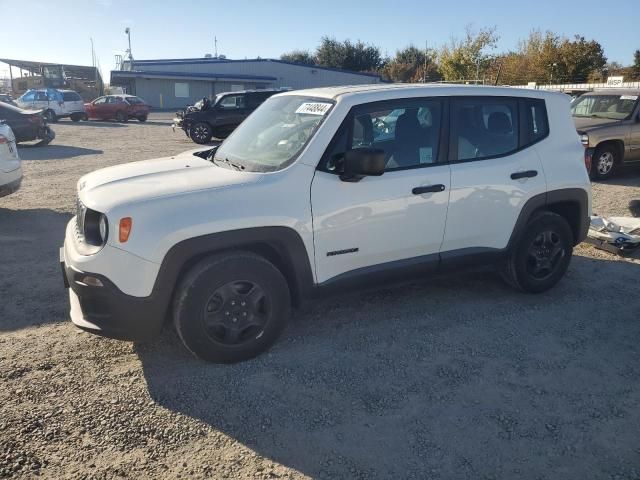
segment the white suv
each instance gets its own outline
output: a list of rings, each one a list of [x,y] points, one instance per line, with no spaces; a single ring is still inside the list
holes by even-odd
[[[591,193],[582,147],[573,124],[567,95],[529,90],[470,86],[378,85],[315,89],[282,93],[267,100],[218,148],[166,158],[111,167],[83,176],[78,183],[78,215],[68,224],[61,260],[70,297],[72,321],[80,328],[111,337],[132,340],[147,338],[159,332],[166,318],[171,318],[186,347],[199,357],[216,362],[234,362],[253,357],[268,348],[283,331],[292,307],[312,296],[335,288],[399,280],[479,263],[499,264],[508,281],[525,292],[541,292],[555,285],[566,272],[574,246],[585,238],[589,221]]]
[[[8,195],[18,190],[21,184],[22,178],[22,171],[21,162],[17,150],[15,137],[10,127],[0,120],[0,197]]]
[[[22,109],[41,110],[44,117],[50,122],[56,122],[59,118],[68,117],[75,122],[87,119],[84,102],[81,96],[77,92],[70,90],[41,89],[37,90],[29,90],[16,100],[17,105]]]

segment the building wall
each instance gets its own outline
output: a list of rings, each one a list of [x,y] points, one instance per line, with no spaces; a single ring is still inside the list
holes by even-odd
[[[330,70],[266,60],[250,61],[217,61],[198,61],[190,63],[177,62],[173,63],[160,62],[156,63],[135,63],[134,68],[138,71],[171,72],[187,74],[194,73],[233,75],[252,75],[273,77],[277,79],[271,82],[246,80],[206,80],[150,79],[136,78],[136,94],[144,99],[153,107],[169,109],[181,108],[188,104],[192,104],[206,96],[211,97],[219,93],[235,90],[260,88],[285,87],[296,89],[330,86],[379,83],[379,77],[336,70]],[[180,98],[175,96],[175,82],[189,83],[189,98]],[[159,101],[162,94],[162,102]]]
[[[278,79],[275,83],[277,87],[290,87],[294,89],[343,85],[380,83],[379,77],[337,70],[330,70],[308,66],[296,65],[267,60],[251,61],[226,61],[218,62],[214,60],[191,63],[138,63],[134,64],[135,70],[159,71],[189,73],[231,74],[270,76]]]

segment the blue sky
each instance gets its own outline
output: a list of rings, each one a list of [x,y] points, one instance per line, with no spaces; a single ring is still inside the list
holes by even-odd
[[[200,57],[213,52],[213,35],[218,36],[218,52],[230,58],[277,57],[282,53],[297,48],[313,50],[323,35],[360,40],[377,45],[390,56],[397,49],[412,43],[421,47],[428,41],[429,47],[437,47],[455,37],[461,37],[468,23],[475,27],[496,26],[500,37],[498,52],[515,48],[519,39],[526,37],[531,29],[549,30],[568,36],[579,34],[595,39],[602,44],[609,59],[626,64],[632,63],[633,51],[640,47],[640,0],[620,0],[613,2],[582,0],[576,2],[537,0],[488,1],[466,0],[431,2],[415,0],[357,1],[320,0],[218,1],[84,0],[30,1],[0,0],[0,10],[4,13],[0,37],[0,57],[91,65],[90,36],[93,40],[102,70],[106,75],[114,65],[114,54],[123,53],[126,48],[125,26],[131,27],[133,55],[137,59],[187,57]],[[0,64],[0,77],[8,74],[6,64]],[[16,22],[6,21],[15,14]]]

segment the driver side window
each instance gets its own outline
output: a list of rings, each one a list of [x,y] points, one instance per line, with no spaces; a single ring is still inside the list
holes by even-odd
[[[436,163],[438,159],[442,105],[442,101],[435,99],[409,99],[358,106],[347,118],[336,134],[318,168],[331,172],[337,172],[340,168],[340,161],[347,150],[361,148],[374,148],[384,150],[386,161],[386,171],[414,168]]]

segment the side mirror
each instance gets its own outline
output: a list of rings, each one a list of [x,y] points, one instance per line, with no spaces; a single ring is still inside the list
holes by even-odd
[[[366,176],[379,176],[383,174],[386,165],[385,154],[384,150],[373,148],[358,148],[347,151],[344,155],[343,162],[343,170],[340,176],[341,180],[347,182],[357,182]]]

